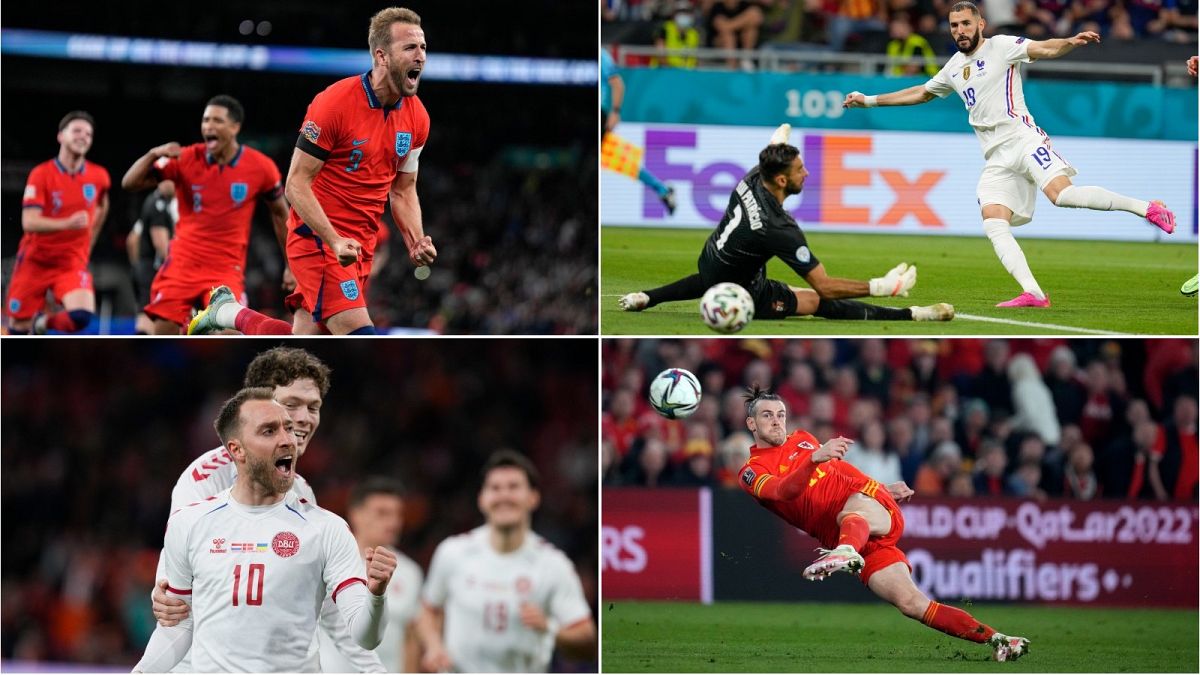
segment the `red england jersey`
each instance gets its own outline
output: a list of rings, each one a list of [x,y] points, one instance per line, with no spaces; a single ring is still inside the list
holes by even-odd
[[[251,223],[257,199],[275,200],[283,194],[280,172],[274,162],[261,152],[242,144],[227,165],[218,164],[209,156],[202,142],[183,148],[179,158],[161,158],[155,165],[155,172],[160,180],[175,181],[179,214],[175,237],[171,242],[170,255],[173,260],[184,260],[217,266],[230,265],[243,269],[250,235]]]
[[[393,106],[384,108],[371,89],[368,73],[339,80],[316,96],[307,110],[296,147],[326,162],[312,184],[313,192],[333,227],[341,236],[357,239],[364,247],[367,259],[372,255],[389,188],[399,172],[413,173],[417,170],[418,158],[428,138],[430,123],[429,116],[418,96],[403,97]],[[294,213],[289,221],[299,235],[312,236],[311,230]]]
[[[836,518],[850,496],[856,493],[862,493],[873,498],[881,485],[846,461],[832,460],[819,464],[812,464],[811,457],[821,445],[813,435],[803,430],[797,430],[787,438],[782,446],[766,448],[752,446],[750,460],[740,468],[740,486],[763,506],[789,523],[818,539],[824,547],[832,549],[838,544],[839,528]],[[800,495],[789,501],[763,500],[760,495],[767,483],[798,471],[811,473]]]
[[[81,210],[87,211],[89,226],[83,229],[51,232],[25,232],[21,240],[20,249],[22,258],[41,263],[68,266],[88,259],[97,207],[111,188],[110,174],[102,166],[85,160],[78,171],[71,173],[56,157],[36,166],[30,173],[23,196],[23,208],[38,208],[46,218],[66,218]]]

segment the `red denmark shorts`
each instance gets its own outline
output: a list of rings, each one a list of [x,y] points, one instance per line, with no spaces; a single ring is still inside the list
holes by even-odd
[[[151,285],[150,302],[142,310],[151,318],[169,321],[185,327],[191,319],[193,309],[207,307],[211,289],[221,285],[227,285],[243,305],[246,304],[243,271],[239,265],[205,263],[168,256],[158,271]]]
[[[286,246],[288,263],[297,283],[296,290],[286,298],[286,305],[293,310],[303,308],[311,314],[315,322],[323,323],[333,316],[344,311],[367,306],[366,294],[368,279],[372,267],[371,256],[364,242],[364,259],[344,268],[322,240],[309,232],[306,226],[289,230]]]
[[[890,513],[892,526],[888,533],[879,537],[870,537],[865,545],[859,552],[864,558],[864,568],[860,574],[860,579],[865,586],[873,574],[897,562],[903,562],[912,571],[905,554],[896,546],[904,531],[904,520],[900,507],[883,486],[871,480],[862,492],[878,501]],[[868,492],[873,484],[876,488]]]
[[[70,262],[65,266],[61,260],[51,264],[26,258],[19,252],[10,280],[6,310],[12,319],[23,320],[32,318],[46,306],[46,291],[51,290],[55,299],[60,304],[65,295],[76,290],[94,291],[92,276],[88,270],[86,259]]]

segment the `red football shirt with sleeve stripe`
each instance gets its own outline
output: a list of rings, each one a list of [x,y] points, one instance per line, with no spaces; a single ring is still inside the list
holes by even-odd
[[[23,196],[22,207],[39,209],[43,216],[51,218],[66,218],[81,210],[87,211],[89,226],[83,229],[48,232],[25,232],[20,242],[20,257],[44,266],[71,267],[86,264],[90,251],[92,234],[97,208],[111,188],[111,180],[106,168],[85,160],[77,172],[71,172],[56,158],[38,164],[29,175]]]
[[[401,97],[394,106],[384,107],[374,94],[367,73],[336,82],[316,96],[310,105],[301,126],[297,147],[325,162],[312,184],[313,193],[333,227],[341,236],[354,238],[364,246],[364,260],[372,257],[389,189],[397,174],[417,172],[418,158],[429,136],[430,118],[422,102],[417,96]],[[313,237],[313,233],[293,211],[288,226],[299,236]]]
[[[848,462],[833,460],[816,465],[810,460],[820,444],[812,434],[799,429],[787,438],[781,446],[769,448],[751,447],[751,458],[741,467],[739,485],[762,505],[789,523],[813,536],[824,546],[831,549],[837,545],[840,530],[836,518],[850,496],[858,492],[874,498],[881,486]],[[794,472],[805,472],[809,475],[799,495],[788,501],[766,499],[761,496],[769,481],[777,481]]]
[[[175,181],[179,213],[175,236],[171,243],[170,252],[171,259],[205,263],[214,269],[235,266],[240,270],[244,268],[254,210],[258,199],[273,200],[283,195],[280,171],[273,161],[263,153],[241,143],[232,159],[225,165],[215,163],[202,142],[183,148],[179,157],[159,159],[153,170],[159,180]]]

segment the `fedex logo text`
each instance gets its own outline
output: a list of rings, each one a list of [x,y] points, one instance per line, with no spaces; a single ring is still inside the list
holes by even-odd
[[[890,166],[874,153],[872,136],[864,134],[794,134],[792,139],[800,148],[809,174],[798,204],[788,210],[798,221],[838,225],[896,226],[909,217],[923,228],[944,228],[946,222],[929,203],[930,194],[939,186],[947,172],[940,170],[919,170]],[[714,154],[707,148],[700,152],[697,130],[646,129],[644,167],[669,185],[690,184],[692,204],[701,217],[714,223],[722,218],[731,190],[752,166],[719,159],[704,164],[702,157]],[[642,217],[649,219],[665,219],[667,214],[656,194],[648,188],[643,188]],[[745,156],[744,150],[730,150],[726,156]]]

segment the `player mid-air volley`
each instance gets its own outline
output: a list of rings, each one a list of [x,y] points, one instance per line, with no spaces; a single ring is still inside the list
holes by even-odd
[[[1106,211],[1121,210],[1136,214],[1171,235],[1175,228],[1175,216],[1162,202],[1137,200],[1094,186],[1074,186],[1070,179],[1077,170],[1052,148],[1049,137],[1035,123],[1024,102],[1019,64],[1036,60],[1058,58],[1085,44],[1101,41],[1099,35],[1087,30],[1069,38],[1036,41],[1005,35],[982,38],[986,24],[974,2],[959,1],[950,8],[949,23],[958,51],[935,76],[922,85],[880,95],[849,94],[842,105],[847,108],[917,105],[954,92],[961,97],[969,114],[969,121],[981,143],[986,164],[976,190],[982,214],[984,230],[1006,270],[1015,278],[1024,291],[1014,299],[997,304],[1001,307],[1050,307],[1050,300],[1035,279],[1010,229],[1032,220],[1038,189],[1056,206]]]

